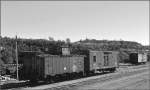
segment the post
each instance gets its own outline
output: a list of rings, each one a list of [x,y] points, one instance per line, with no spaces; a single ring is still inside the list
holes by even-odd
[[[18,54],[17,41],[17,35],[16,38],[16,63],[17,75],[17,80],[19,80],[18,71]]]

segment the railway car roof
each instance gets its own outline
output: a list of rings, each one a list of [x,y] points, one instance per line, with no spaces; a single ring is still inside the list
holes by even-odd
[[[36,56],[42,57],[46,57],[50,56],[51,57],[67,57],[78,56],[76,57],[80,56],[85,57],[85,55],[57,55],[45,54],[41,54]]]

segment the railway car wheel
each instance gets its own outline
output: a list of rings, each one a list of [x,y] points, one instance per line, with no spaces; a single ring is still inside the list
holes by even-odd
[[[115,72],[116,70],[116,68],[111,68],[111,71],[109,72]]]
[[[46,80],[45,78],[46,83],[52,83],[53,81],[52,80],[52,76],[47,76]]]

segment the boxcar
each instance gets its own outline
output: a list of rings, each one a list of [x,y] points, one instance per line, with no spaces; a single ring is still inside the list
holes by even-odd
[[[19,71],[20,79],[24,79],[28,78],[33,77],[31,69],[32,70],[33,69],[34,61],[37,55],[43,54],[41,53],[43,52],[31,51],[21,51],[23,52],[19,52],[19,58],[18,56],[19,62],[19,64],[23,64],[23,68]]]
[[[146,63],[147,61],[147,54],[145,53],[130,53],[130,62],[133,64],[137,64]]]
[[[24,60],[24,72],[25,74],[23,75],[28,76],[25,78],[32,80],[30,79],[37,80],[35,79],[42,80],[55,77],[56,76],[68,75],[72,74],[77,73],[83,74],[84,70],[84,56],[82,55],[69,55],[65,56],[61,55],[57,55],[43,54],[39,54],[41,55],[37,55],[34,57],[29,57],[29,59]]]
[[[97,71],[103,71],[101,72],[106,71],[115,71],[116,67],[118,67],[118,52],[114,51],[95,51],[89,50],[87,57],[85,60],[85,67],[88,67],[84,69],[86,70],[85,71],[88,73],[94,72],[95,73]]]

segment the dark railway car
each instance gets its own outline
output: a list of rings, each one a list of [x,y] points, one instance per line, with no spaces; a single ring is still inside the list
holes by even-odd
[[[43,52],[33,51],[21,51],[18,53],[19,55],[18,54],[19,64],[23,64],[23,62],[24,60],[32,58],[36,56],[36,55],[43,54]]]
[[[21,51],[20,53],[19,51],[18,61],[19,59],[19,64],[22,64],[23,66],[21,70],[19,71],[20,79],[25,79],[30,77],[34,77],[32,75],[32,71],[30,70],[34,67],[31,66],[35,63],[33,62],[36,57],[36,55],[38,55],[42,54],[42,52],[32,51]],[[29,73],[26,73],[27,72]]]
[[[130,63],[135,64],[140,64],[148,62],[147,61],[147,54],[145,53],[130,53]]]
[[[95,73],[97,71],[103,72],[106,71],[113,71],[111,72],[115,71],[116,67],[118,67],[118,52],[112,51],[94,51],[90,50],[87,55],[86,59],[85,60],[85,68],[86,66],[85,71],[88,73],[92,73],[90,72]]]
[[[150,53],[148,53],[147,56],[147,61],[150,61]]]
[[[27,59],[24,60],[24,74],[26,79],[35,80],[53,79],[56,77],[68,76],[72,74],[72,75],[75,74],[83,74],[84,70],[84,56],[82,55],[65,55],[67,56],[61,55],[57,55],[43,54],[39,54],[41,55],[36,55],[31,57],[31,56]]]

